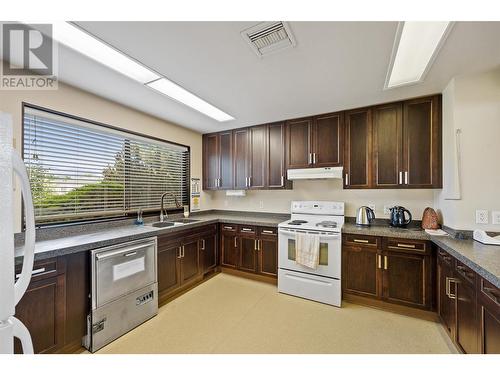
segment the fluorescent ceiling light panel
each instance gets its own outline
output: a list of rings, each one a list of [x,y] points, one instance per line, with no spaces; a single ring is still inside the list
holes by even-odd
[[[445,40],[452,26],[451,22],[419,22],[414,21],[408,22],[400,23],[396,37],[389,69],[385,85],[386,88],[390,88],[415,83],[423,80],[438,52]]]
[[[60,21],[53,23],[53,39],[87,56],[100,63],[109,67],[118,72],[144,84],[160,78],[160,75],[152,71],[125,54],[112,47],[103,41],[88,33],[81,29],[77,26],[67,22]]]
[[[234,120],[233,117],[217,108],[171,81],[165,78],[159,78],[161,79],[145,84],[155,90],[192,108],[220,122]]]

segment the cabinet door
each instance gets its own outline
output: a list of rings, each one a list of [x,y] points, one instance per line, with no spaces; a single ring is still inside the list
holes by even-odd
[[[486,354],[500,354],[500,289],[483,279],[481,279],[479,284],[478,293],[478,297],[480,328],[480,352]]]
[[[246,271],[257,272],[257,239],[254,237],[240,237],[240,255],[239,268]]]
[[[343,113],[334,113],[331,114],[314,117],[313,136],[313,163],[314,167],[332,167],[341,166],[343,163]]]
[[[467,281],[463,279],[455,272],[455,293],[456,297],[455,301],[456,305],[456,342],[465,353],[474,354],[479,352],[478,347],[478,323],[476,305],[476,295],[474,286]]]
[[[258,259],[259,267],[259,273],[265,275],[277,277],[278,267],[278,240],[274,238],[270,238],[266,237],[262,237],[259,241],[259,261]]]
[[[200,267],[199,250],[199,246],[198,239],[192,239],[182,243],[181,273],[181,285],[189,282],[197,278],[201,274]]]
[[[390,188],[399,187],[403,180],[402,151],[402,103],[396,103],[387,105],[379,106],[373,109],[373,169],[374,187],[383,188]]]
[[[233,141],[232,131],[219,133],[219,171],[220,169],[218,189],[233,189],[234,182],[233,177]]]
[[[311,148],[312,144],[311,140],[312,130],[312,119],[310,118],[291,120],[287,121],[287,168],[306,168],[312,166],[312,152]]]
[[[266,185],[266,171],[267,149],[267,126],[259,126],[250,128],[250,159],[249,188],[264,188]]]
[[[219,171],[220,163],[218,142],[219,136],[218,134],[209,134],[203,136],[203,188],[206,190],[213,190],[217,189],[218,185]]]
[[[351,293],[364,296],[375,297],[379,297],[378,275],[381,264],[381,256],[376,248],[367,248],[359,246],[349,246],[343,245],[342,276],[343,292]]]
[[[284,123],[277,123],[268,125],[268,145],[267,149],[268,153],[267,164],[267,186],[270,188],[279,188],[284,187],[286,177],[285,164],[285,127]]]
[[[250,133],[248,129],[238,129],[233,132],[234,136],[234,150],[233,154],[234,166],[233,174],[234,178],[234,189],[247,189],[248,187],[249,166],[250,162],[249,143],[249,133]]]
[[[15,316],[26,326],[30,333],[33,343],[34,353],[48,353],[53,352],[62,346],[64,342],[65,312],[65,274],[37,281],[31,282],[26,292],[16,307],[16,312]],[[15,353],[22,353],[21,345],[19,340],[15,338],[15,344],[14,349]]]
[[[449,295],[451,284],[449,280],[453,279],[452,258],[443,251],[438,249],[437,273],[438,291],[438,313],[443,323],[451,338],[454,338],[455,330],[455,302],[452,296]]]
[[[238,238],[235,234],[223,233],[221,236],[221,265],[226,266],[232,267],[236,268],[239,263],[239,253]]]
[[[180,259],[181,251],[179,243],[170,245],[163,246],[161,242],[161,236],[158,240],[157,270],[158,282],[158,293],[164,295],[176,290],[181,285],[180,266]]]
[[[423,255],[413,254],[395,251],[384,251],[383,258],[383,297],[388,301],[420,308],[429,308],[431,303],[429,282],[430,278],[430,257]]]
[[[369,188],[371,185],[371,134],[372,130],[371,117],[371,112],[369,109],[348,111],[345,116],[345,144],[344,171],[345,175],[344,180],[344,188]]]
[[[403,133],[403,145],[404,183],[407,187],[424,188],[442,188],[441,142],[440,103],[440,96],[433,97],[417,99],[404,102]]]
[[[203,274],[213,269],[217,266],[217,234],[214,233],[210,235],[204,236],[201,240],[200,250],[202,255],[203,263]]]

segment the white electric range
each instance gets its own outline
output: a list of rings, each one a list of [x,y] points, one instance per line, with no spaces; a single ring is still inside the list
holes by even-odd
[[[280,292],[341,307],[341,230],[344,223],[344,202],[318,201],[292,201],[291,206],[291,219],[279,224],[278,251],[278,288]],[[295,236],[297,232],[310,233],[320,236],[320,251],[319,264],[316,269],[310,268],[295,263]]]

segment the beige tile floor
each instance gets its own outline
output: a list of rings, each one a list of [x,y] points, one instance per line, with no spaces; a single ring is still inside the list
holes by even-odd
[[[161,308],[157,316],[102,349],[97,353],[456,353],[444,330],[439,324],[344,302],[342,309],[278,293],[275,286],[224,274],[219,274],[211,279]]]

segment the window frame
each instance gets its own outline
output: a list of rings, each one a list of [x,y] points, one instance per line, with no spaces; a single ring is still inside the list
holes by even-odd
[[[185,187],[188,194],[188,206],[190,212],[191,204],[190,194],[191,168],[191,148],[190,146],[133,131],[97,121],[48,108],[23,101],[21,112],[21,156],[24,161],[24,126],[25,108],[29,108],[42,111],[56,115],[66,117],[73,120],[85,122],[108,129],[113,130],[156,141],[173,145],[187,148],[189,159],[187,166],[187,178],[185,183]],[[129,220],[137,215],[135,213],[129,212],[122,215],[113,217],[81,219],[70,221],[57,222],[40,224],[36,224],[36,228],[60,227],[113,221],[124,220]],[[24,202],[21,197],[21,226],[23,233],[25,230]],[[142,215],[145,217],[158,216],[161,211],[150,211]],[[168,209],[167,212],[172,214],[184,212],[183,206],[182,208]]]

